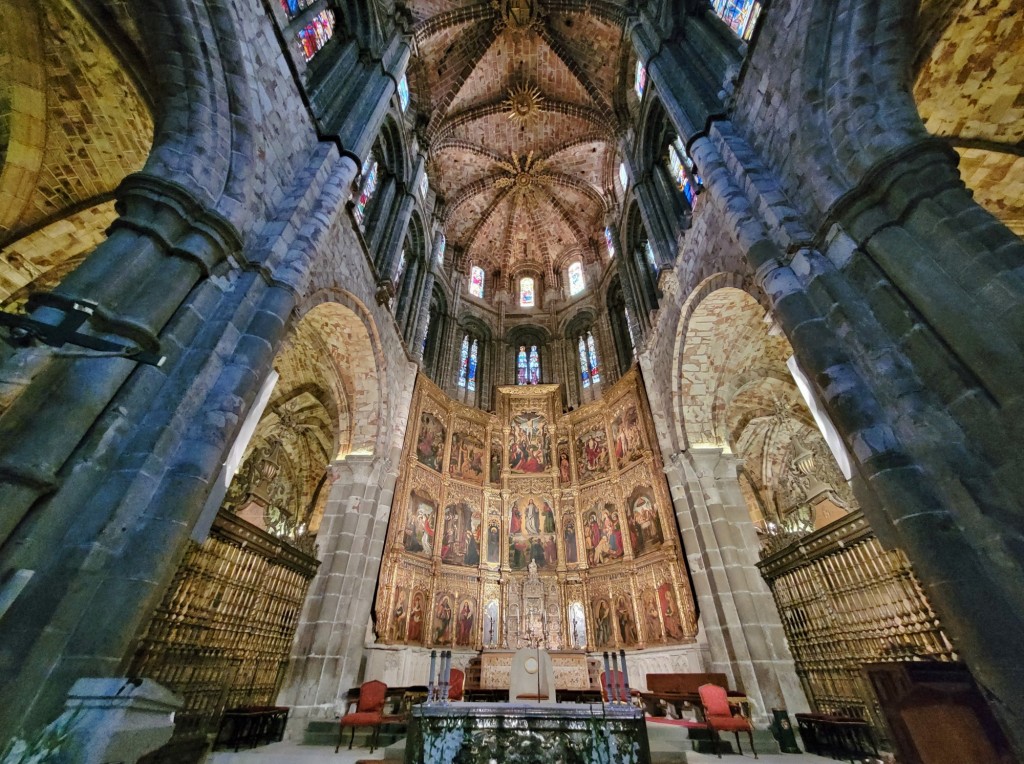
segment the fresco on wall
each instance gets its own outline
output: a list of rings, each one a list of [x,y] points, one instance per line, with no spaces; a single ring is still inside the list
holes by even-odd
[[[602,424],[589,430],[578,436],[576,442],[576,456],[579,480],[585,482],[605,475],[610,470],[610,460],[607,442],[607,434]]]
[[[663,582],[658,587],[658,593],[666,635],[670,639],[683,641],[686,637],[672,587],[668,582]]]
[[[541,569],[554,569],[557,565],[556,523],[550,498],[530,495],[525,495],[514,501],[509,514],[509,565],[514,570],[524,570],[532,560]]]
[[[550,438],[545,417],[537,412],[525,412],[512,418],[509,446],[509,468],[511,472],[520,474],[545,472],[550,466]]]
[[[615,619],[619,635],[620,643],[626,646],[635,645],[639,640],[631,602],[624,595],[620,595],[616,600],[615,613]]]
[[[630,534],[630,541],[635,556],[639,557],[660,547],[664,539],[660,516],[654,504],[649,487],[636,490],[626,504],[625,512]]]
[[[453,630],[454,612],[451,595],[444,593],[439,593],[436,598],[433,627],[432,643],[441,645],[451,643],[453,636]]]
[[[586,540],[587,556],[588,565],[595,566],[622,558],[624,551],[623,536],[619,513],[614,504],[606,503],[601,507],[596,503],[585,513],[584,530]]]
[[[469,646],[473,644],[474,640],[474,633],[473,628],[476,615],[476,600],[472,598],[466,598],[460,603],[456,623],[455,644],[462,646]]]
[[[412,598],[412,603],[410,607],[407,634],[407,641],[410,643],[422,643],[423,639],[423,632],[426,609],[425,603],[427,602],[426,594],[422,591],[417,591]]]
[[[644,444],[641,425],[636,405],[630,405],[627,409],[614,418],[612,423],[613,448],[617,463],[622,467],[643,457]]]
[[[610,605],[606,598],[595,598],[591,603],[594,616],[594,645],[599,648],[612,646],[612,618]]]
[[[441,463],[446,435],[445,425],[434,415],[425,411],[421,416],[420,428],[416,446],[416,455],[419,462],[437,471],[441,471]]]
[[[433,555],[437,506],[433,499],[413,490],[407,513],[407,519],[404,537],[404,547],[407,552],[427,557]]]
[[[445,509],[441,553],[442,561],[449,564],[477,567],[480,562],[481,513],[465,502],[450,505]]]
[[[451,455],[449,462],[449,473],[454,477],[478,483],[483,482],[485,451],[483,441],[476,437],[462,432],[454,432],[452,439]]]

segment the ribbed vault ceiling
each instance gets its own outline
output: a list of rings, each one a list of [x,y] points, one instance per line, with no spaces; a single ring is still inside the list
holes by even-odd
[[[416,55],[410,69],[410,89],[425,120],[421,133],[429,154],[428,170],[433,187],[445,201],[442,216],[448,241],[458,247],[466,261],[503,274],[525,265],[551,273],[569,256],[581,254],[585,262],[595,258],[614,175],[617,120],[626,67],[623,41],[624,7],[615,2],[560,0],[541,4],[536,0],[495,0],[491,2],[440,2],[436,0],[412,0],[406,5],[413,18]]]

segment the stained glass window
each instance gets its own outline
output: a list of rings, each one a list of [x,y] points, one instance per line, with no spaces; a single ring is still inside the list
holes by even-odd
[[[405,270],[407,262],[406,257],[406,253],[403,247],[401,254],[396,274],[394,278],[394,283],[397,284],[400,282]]]
[[[528,376],[528,358],[526,348],[525,346],[520,346],[517,358],[517,385],[523,385],[527,384]]]
[[[751,36],[761,9],[761,3],[756,0],[712,0],[712,5],[716,14],[725,21],[737,36],[744,40],[749,40]]]
[[[584,289],[585,285],[582,264],[579,262],[574,262],[568,267],[569,290],[570,296],[576,295]]]
[[[310,61],[316,54],[330,40],[333,35],[335,19],[333,12],[329,9],[325,9],[316,14],[311,21],[300,30],[297,37],[300,48],[306,61]]]
[[[446,246],[446,238],[442,232],[440,238],[437,259],[438,262],[443,264]]]
[[[636,65],[634,86],[634,90],[639,100],[642,99],[645,90],[647,77],[646,67],[644,65],[642,61],[638,60]]]
[[[677,137],[668,147],[668,164],[670,172],[679,190],[683,192],[691,207],[695,205],[697,189],[702,179],[696,174],[694,165],[683,145],[681,139]]]
[[[533,278],[529,277],[525,277],[520,280],[520,305],[523,307],[533,307],[535,303],[534,284]]]
[[[473,266],[471,270],[469,292],[480,299],[484,296],[484,283],[485,275],[483,269],[477,266]]]
[[[529,384],[534,385],[540,383],[540,369],[539,354],[537,346],[531,346],[529,358]]]
[[[427,196],[429,189],[429,178],[426,172],[424,171],[419,184],[419,188],[421,196],[425,198]]]
[[[469,337],[467,333],[464,337],[461,348],[459,370],[458,386],[464,389],[467,385],[468,362],[469,354]]]
[[[599,384],[601,381],[595,341],[592,333],[587,332],[587,346],[590,370],[590,377],[595,384]]]
[[[298,15],[301,11],[307,8],[315,2],[315,0],[281,0],[281,4],[289,19],[291,19]]]
[[[476,390],[476,380],[478,349],[478,341],[474,339],[471,346],[469,355],[467,381],[467,389],[472,392]]]
[[[614,259],[616,252],[613,233],[611,227],[605,227],[604,232],[606,245],[609,257]]]
[[[629,178],[625,163],[620,163],[618,173],[620,184],[624,193],[628,186]]]
[[[361,227],[365,222],[366,207],[372,197],[378,181],[378,164],[371,153],[367,158],[362,167],[361,174],[363,179],[354,209],[354,214]]]
[[[580,363],[582,384],[584,388],[590,387],[591,381],[590,382],[589,366],[585,344],[583,337],[580,337],[578,341],[578,351]]]
[[[633,327],[633,323],[628,306],[624,310],[626,320],[626,324],[629,336],[631,347],[635,356],[636,345]]]
[[[406,111],[409,105],[410,94],[406,75],[403,75],[397,86],[401,110]]]
[[[652,272],[656,275],[658,274],[658,269],[656,257],[653,249],[649,241],[644,242],[645,255],[648,265]]]

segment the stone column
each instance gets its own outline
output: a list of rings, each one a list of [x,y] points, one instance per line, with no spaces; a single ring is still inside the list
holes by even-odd
[[[807,711],[808,707],[770,590],[758,571],[758,542],[737,478],[738,459],[718,448],[691,449],[674,456],[665,467],[700,611],[700,627],[710,648],[711,663],[707,670],[727,674],[731,686],[744,690],[751,702],[751,711],[755,725],[768,725],[772,708],[786,707],[791,713]]]
[[[409,225],[416,200],[414,195],[407,187],[401,195],[397,212],[393,220],[390,236],[386,240],[386,244],[381,251],[379,260],[380,266],[379,271],[382,279],[394,281],[397,276],[401,250],[404,245]]]
[[[333,719],[346,692],[358,682],[365,635],[381,560],[395,477],[387,460],[364,455],[350,455],[332,466],[335,475],[317,540],[321,565],[307,598],[296,634],[287,677],[278,702],[290,707],[289,736],[298,740],[310,720]]]
[[[410,349],[410,354],[413,361],[422,365],[423,357],[423,343],[429,328],[429,314],[435,278],[433,268],[429,267],[424,278],[414,325],[415,327],[411,334],[412,347]]]

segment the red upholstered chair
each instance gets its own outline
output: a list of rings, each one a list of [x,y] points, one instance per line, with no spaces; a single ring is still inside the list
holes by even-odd
[[[352,713],[346,713],[341,719],[339,725],[339,735],[336,754],[340,748],[343,737],[343,732],[346,727],[351,727],[352,731],[348,748],[351,750],[356,727],[373,727],[373,732],[370,744],[370,753],[375,748],[380,727],[384,718],[383,712],[387,690],[387,684],[376,680],[362,683],[359,694],[356,711]]]
[[[717,755],[721,759],[721,741],[719,733],[723,731],[734,731],[739,752],[742,756],[742,750],[739,739],[739,731],[746,731],[750,741],[750,745],[756,760],[758,757],[753,743],[752,732],[752,727],[748,719],[742,716],[734,715],[728,701],[727,691],[722,687],[711,684],[699,686],[698,690],[704,711],[706,723],[714,735]]]
[[[449,678],[449,686],[448,699],[451,701],[462,701],[463,697],[465,676],[463,671],[458,669],[451,668]]]

